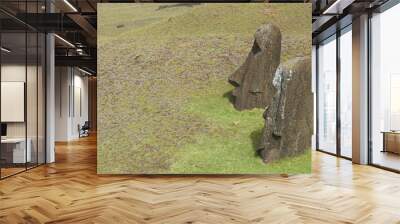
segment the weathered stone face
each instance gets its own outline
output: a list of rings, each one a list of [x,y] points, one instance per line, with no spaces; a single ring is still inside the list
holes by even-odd
[[[271,103],[272,96],[272,80],[276,70],[280,62],[281,40],[281,34],[279,28],[271,24],[263,24],[256,32],[254,36],[255,39],[251,50],[245,62],[229,78],[229,82],[236,87],[231,94],[234,96],[234,105],[236,109],[240,110],[256,108],[264,108]]]
[[[266,109],[264,113],[265,124],[261,141],[260,154],[265,163],[288,156],[296,155],[303,152],[311,147],[311,139],[313,128],[313,98],[311,90],[311,63],[310,58],[296,58],[280,65],[275,74],[273,80],[272,96],[273,96],[271,104]]]

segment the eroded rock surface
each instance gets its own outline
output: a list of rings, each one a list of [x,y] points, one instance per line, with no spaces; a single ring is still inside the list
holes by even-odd
[[[275,74],[272,82],[273,86],[272,91],[272,102],[266,109],[264,113],[265,125],[262,136],[259,152],[265,163],[288,156],[296,155],[303,152],[311,147],[311,139],[313,127],[313,98],[311,90],[311,63],[310,58],[306,58],[302,57],[293,59],[279,66]]]
[[[231,94],[234,96],[234,105],[236,109],[240,110],[256,108],[265,108],[271,102],[273,91],[272,80],[276,70],[280,63],[281,43],[281,34],[279,28],[271,24],[263,24],[256,32],[254,36],[255,39],[251,50],[245,62],[229,77],[229,82],[236,87]]]

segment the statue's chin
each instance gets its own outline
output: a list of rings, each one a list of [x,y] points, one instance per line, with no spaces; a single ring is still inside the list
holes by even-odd
[[[263,162],[265,163],[269,163],[274,161],[278,159],[279,159],[279,154],[278,150],[268,150],[264,149],[261,154],[262,154]]]

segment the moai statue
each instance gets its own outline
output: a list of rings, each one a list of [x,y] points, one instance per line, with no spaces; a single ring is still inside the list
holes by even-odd
[[[262,136],[259,152],[264,162],[270,162],[288,156],[296,155],[305,151],[311,148],[311,139],[313,131],[313,96],[311,90],[311,62],[309,57],[306,58],[302,57],[293,59],[285,63],[280,65],[275,74],[273,79],[272,102],[266,109],[264,113],[265,124]]]
[[[280,63],[281,41],[281,34],[279,28],[269,23],[263,25],[255,31],[254,39],[255,39],[251,50],[247,57],[246,61],[229,77],[229,81],[235,88],[232,93],[234,97],[234,105],[237,110],[251,109],[256,108],[264,108],[270,104],[273,92],[272,80],[276,70]]]

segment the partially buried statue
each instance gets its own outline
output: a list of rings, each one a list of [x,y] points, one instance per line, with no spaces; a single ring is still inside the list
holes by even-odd
[[[273,91],[272,82],[273,76],[280,62],[281,42],[281,34],[279,28],[271,24],[263,24],[256,32],[254,36],[255,39],[251,50],[247,57],[246,61],[229,77],[229,81],[235,88],[232,93],[234,97],[234,105],[237,110],[240,110],[256,108],[264,108],[269,105],[272,98]]]
[[[270,93],[272,100],[271,104],[267,107],[264,113],[265,125],[262,136],[259,152],[264,162],[270,162],[288,156],[296,155],[302,153],[306,150],[311,148],[311,139],[313,127],[313,98],[311,90],[311,59],[302,57],[293,59],[280,65],[275,74],[272,82],[273,86]]]

